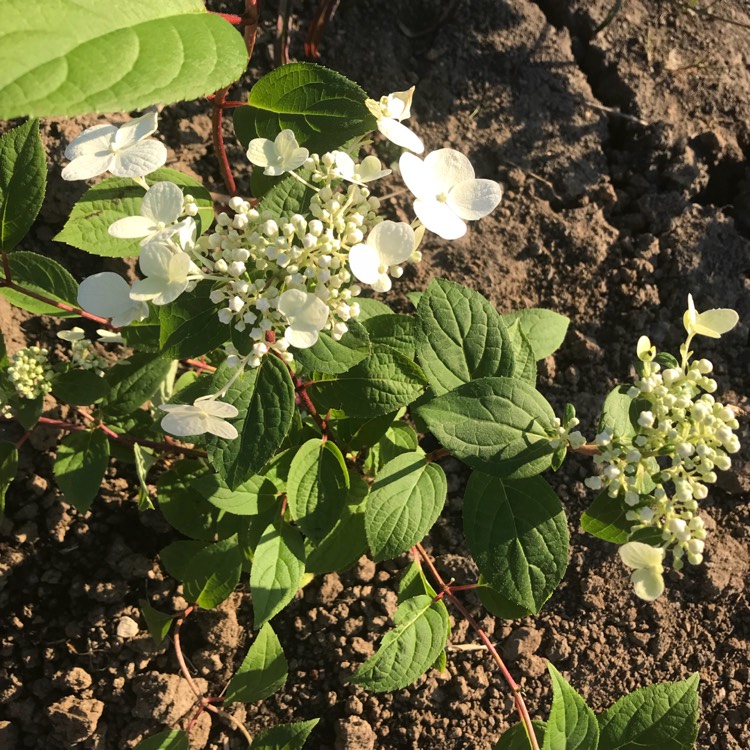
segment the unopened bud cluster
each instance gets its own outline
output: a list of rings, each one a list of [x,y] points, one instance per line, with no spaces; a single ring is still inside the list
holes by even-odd
[[[34,399],[50,392],[51,388],[50,378],[52,371],[48,361],[48,349],[37,346],[32,346],[18,351],[11,358],[11,363],[7,371],[8,376],[19,396],[26,399]]]
[[[93,342],[87,338],[84,331],[79,326],[68,330],[58,332],[57,337],[69,343],[71,348],[70,353],[71,364],[75,367],[85,370],[91,370],[102,377],[106,369],[107,362],[94,348]]]

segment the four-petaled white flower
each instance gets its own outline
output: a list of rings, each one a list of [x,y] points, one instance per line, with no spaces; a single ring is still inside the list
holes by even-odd
[[[413,86],[405,91],[394,92],[376,101],[372,99],[366,99],[365,104],[370,112],[376,119],[378,130],[390,141],[400,146],[416,153],[421,153],[425,150],[423,143],[417,135],[401,122],[410,116],[411,103],[415,87]]]
[[[154,183],[146,193],[142,201],[140,216],[129,216],[118,220],[110,225],[108,231],[111,236],[124,239],[143,238],[140,244],[144,245],[165,229],[170,228],[176,223],[182,211],[183,205],[183,195],[181,189],[175,184],[167,181]]]
[[[148,315],[148,305],[142,301],[136,301],[130,297],[130,286],[121,276],[112,272],[101,272],[88,277],[81,282],[78,292],[78,302],[82,309],[92,314],[106,318],[111,318],[112,325],[116,327],[126,326],[134,321],[145,319]]]
[[[296,289],[288,289],[279,296],[277,309],[286,319],[288,324],[284,337],[290,345],[300,349],[312,347],[318,339],[319,333],[326,325],[329,315],[329,307],[316,295]]]
[[[154,111],[119,126],[109,124],[102,124],[87,129],[71,142],[65,150],[65,157],[72,161],[61,171],[64,180],[86,180],[108,172],[118,177],[136,178],[144,176],[165,165],[167,157],[167,150],[164,144],[150,137],[157,129],[157,116]]]
[[[235,406],[210,398],[198,398],[192,405],[186,404],[163,404],[159,408],[167,413],[161,421],[161,426],[164,431],[179,437],[191,436],[209,433],[225,439],[234,439],[238,437],[237,429],[225,420],[237,417],[239,412]]]
[[[247,152],[247,156],[251,163],[257,166],[264,167],[264,175],[278,176],[286,172],[293,171],[301,166],[307,159],[309,155],[308,149],[299,146],[293,131],[288,128],[280,132],[273,141],[263,138],[257,138],[250,141]]]
[[[131,288],[130,295],[133,300],[144,301],[151,301],[156,305],[165,305],[177,299],[188,286],[190,273],[193,268],[192,260],[187,253],[180,251],[175,252],[163,244],[149,243],[141,252],[138,265],[147,278],[135,282]]]
[[[390,169],[383,169],[380,161],[376,156],[370,155],[366,157],[360,164],[356,164],[348,153],[340,151],[336,153],[335,161],[338,174],[345,180],[359,184],[363,184],[386,176],[392,173]]]
[[[642,542],[633,541],[623,544],[619,549],[619,553],[623,563],[634,571],[631,576],[631,580],[634,585],[635,594],[640,598],[648,601],[652,601],[659,597],[664,591],[663,569],[664,549],[651,546]]]
[[[694,305],[692,295],[688,293],[688,310],[684,313],[683,320],[684,327],[689,335],[701,335],[713,338],[718,338],[732,329],[738,323],[739,315],[734,309],[717,308],[698,313]]]
[[[467,230],[466,221],[479,219],[488,214],[497,206],[502,197],[502,189],[498,183],[487,179],[476,179],[474,169],[466,156],[452,149],[441,149],[430,153],[424,160],[406,152],[401,156],[399,164],[404,182],[415,196],[414,209],[418,217],[427,228],[445,239],[452,240],[463,236]]]
[[[354,276],[360,281],[371,286],[375,291],[384,292],[390,290],[392,282],[388,273],[389,269],[407,260],[413,253],[417,244],[414,230],[406,223],[387,220],[376,225],[370,232],[364,243],[357,244],[349,250],[348,262]]]

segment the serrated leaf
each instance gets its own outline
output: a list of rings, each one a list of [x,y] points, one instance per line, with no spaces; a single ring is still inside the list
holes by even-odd
[[[698,673],[694,673],[688,679],[677,682],[656,684],[639,689],[620,699],[605,712],[598,717],[600,732],[599,750],[688,750],[693,747],[698,733]]]
[[[5,498],[7,490],[14,479],[18,468],[18,449],[14,443],[6,442],[0,442],[0,515],[4,514],[5,506]]]
[[[419,326],[417,319],[412,315],[395,314],[389,311],[389,314],[372,316],[362,323],[367,332],[373,345],[383,344],[399,351],[412,361],[416,355]]]
[[[134,257],[140,254],[140,239],[124,239],[111,236],[108,231],[110,225],[121,218],[139,215],[145,191],[130,178],[119,178],[111,177],[104,180],[89,188],[75,205],[63,229],[54,239],[92,254],[111,257]],[[168,181],[177,184],[185,194],[193,195],[200,212],[195,218],[198,223],[199,234],[210,226],[213,219],[213,203],[210,194],[200,182],[182,172],[167,168],[161,168],[146,177],[148,185],[161,181]]]
[[[243,555],[236,536],[206,546],[194,556],[187,567],[183,581],[185,598],[203,609],[213,609],[229,597],[239,582],[242,569]]]
[[[290,428],[295,404],[294,386],[286,366],[277,357],[269,356],[263,358],[259,366],[245,371],[235,380],[222,400],[235,406],[239,412],[239,417],[232,421],[240,436],[233,440],[227,440],[208,435],[206,441],[209,461],[230,489],[234,489],[260,470],[280,446]],[[213,387],[217,390],[221,389],[235,374],[234,370],[224,365],[214,374]]]
[[[507,328],[513,351],[514,357],[514,368],[512,376],[525,381],[533,386],[536,382],[537,375],[536,360],[534,351],[528,338],[521,327],[520,321],[516,320]]]
[[[518,604],[510,600],[502,593],[491,587],[484,576],[480,575],[476,592],[480,600],[490,613],[507,620],[512,620],[519,619],[533,614],[533,610],[527,607]]]
[[[386,464],[376,477],[371,489],[365,516],[367,537],[375,562],[393,558],[422,540],[434,523],[442,510],[447,494],[447,481],[441,467],[437,464],[428,462],[423,454],[415,452],[402,454]]]
[[[250,576],[250,586],[253,600],[254,620],[254,627],[259,628],[282,610],[294,597],[305,571],[305,553],[303,541],[298,531],[285,522],[274,522],[265,529],[255,550]]]
[[[308,388],[308,392],[327,407],[342,410],[348,417],[374,417],[396,410],[411,403],[423,391],[426,384],[423,373],[413,362],[397,351],[389,349],[383,349],[375,352],[362,362],[335,379],[318,380]]]
[[[4,62],[0,76],[0,118],[7,119],[22,116],[71,116],[93,112],[129,111],[157,103],[168,104],[209,94],[237,80],[243,74],[247,61],[247,52],[242,36],[219,16],[207,14],[201,0],[161,0],[157,3],[133,3],[128,0],[109,0],[105,14],[98,0],[5,0],[0,44],[3,48]]]
[[[309,735],[317,724],[320,719],[314,719],[309,721],[279,725],[262,731],[253,740],[250,750],[301,750]]]
[[[373,476],[387,463],[398,456],[404,453],[421,451],[418,444],[418,436],[412,427],[405,423],[400,421],[391,425],[374,446],[368,451],[363,468],[364,472],[369,476]]]
[[[148,630],[156,646],[160,645],[168,633],[175,618],[175,615],[164,613],[156,609],[145,599],[139,599],[139,606],[143,615]]]
[[[544,397],[527,383],[513,378],[497,377],[474,380],[419,406],[416,411],[436,438],[455,456],[475,468],[509,478],[524,478],[540,473],[550,466],[553,453],[550,443],[553,432],[554,411]]]
[[[25,236],[32,225],[42,205],[46,187],[47,170],[45,153],[39,131],[39,124],[37,120],[29,121],[5,133],[0,139],[0,249],[5,252],[12,250]]]
[[[8,258],[12,281],[22,287],[51,300],[76,308],[73,312],[58,308],[53,304],[43,302],[15,289],[0,286],[0,292],[11,304],[33,313],[51,315],[59,317],[78,317],[78,306],[77,299],[78,285],[70,273],[58,263],[50,258],[26,251],[14,251]],[[0,278],[5,278],[4,269],[0,265]]]
[[[531,746],[525,726],[519,722],[513,726],[503,734],[499,742],[494,746],[494,750],[530,750]],[[546,723],[538,720],[532,720],[532,724],[539,748],[543,745],[546,727]]]
[[[553,311],[539,308],[527,308],[529,309],[518,310],[502,316],[507,326],[516,321],[520,321],[520,326],[531,345],[537,360],[543,359],[556,351],[563,342],[570,322],[568,318]]]
[[[265,76],[252,87],[248,99],[248,106],[236,108],[234,112],[234,126],[238,138],[245,149],[253,138],[261,137],[273,140],[282,129],[292,129],[299,144],[320,155],[335,148],[356,136],[363,135],[375,129],[375,120],[364,105],[366,94],[358,85],[339,74],[322,66],[303,62],[281,66]]]
[[[628,541],[633,522],[626,519],[627,510],[620,497],[610,497],[606,490],[598,495],[592,504],[583,514],[581,518],[581,526],[588,533],[605,541],[622,544]]]
[[[162,381],[171,368],[171,361],[149,353],[137,353],[130,356],[127,362],[117,364],[106,373],[105,380],[109,388],[109,393],[102,407],[103,411],[109,416],[120,417],[129,415],[153,397]]]
[[[374,298],[358,297],[356,301],[360,306],[360,313],[356,320],[359,324],[364,324],[368,320],[374,317],[384,315],[394,314],[393,310],[386,304]]]
[[[209,300],[210,284],[203,283],[198,285],[193,292],[182,295],[172,303],[159,308],[161,356],[171,359],[184,359],[198,357],[222,345],[227,339],[227,327],[218,320],[218,306]]]
[[[567,682],[552,664],[547,663],[552,682],[553,698],[550,714],[546,723],[543,750],[557,750],[561,748],[568,750],[597,750],[599,739],[599,728],[596,717],[584,700]]]
[[[225,702],[240,701],[244,703],[252,703],[265,699],[282,688],[287,680],[288,665],[281,645],[270,624],[266,623],[261,628],[241,664],[230,681],[224,698]]]
[[[52,392],[58,400],[71,405],[89,405],[105,397],[109,392],[109,384],[92,370],[73,369],[54,376],[51,382]]]
[[[418,346],[418,360],[434,393],[439,396],[475,379],[497,375],[510,376],[514,371],[513,351],[506,327],[501,317],[487,299],[477,292],[441,278],[432,281],[420,299],[417,314],[424,331]]]
[[[399,605],[394,617],[396,627],[385,635],[376,653],[365,662],[349,680],[353,683],[375,692],[391,691],[403,688],[415,681],[433,664],[445,646],[449,622],[445,605],[440,601],[434,601],[432,597],[425,595],[411,598]]]
[[[155,735],[143,740],[136,746],[135,750],[189,750],[189,742],[188,735],[181,730],[165,730]]]
[[[290,513],[301,530],[316,543],[321,542],[333,528],[340,517],[346,502],[349,489],[349,475],[344,458],[340,450],[334,443],[315,438],[308,441],[298,450],[292,462],[287,481],[287,496]]]
[[[298,179],[290,174],[285,175],[280,178],[275,178],[264,175],[260,169],[254,169],[251,179],[251,189],[253,196],[261,198],[257,208],[258,212],[270,211],[276,216],[288,216],[307,213],[311,198],[317,193]],[[301,178],[308,182],[311,175],[309,171],[302,169],[298,173]],[[244,108],[235,109],[235,115],[243,110]]]
[[[82,513],[88,511],[93,500],[97,495],[109,462],[109,440],[103,432],[97,429],[89,431],[73,432],[66,436],[59,445],[54,466],[55,479],[66,500],[72,504]]]
[[[562,579],[567,565],[569,536],[565,514],[558,498],[543,478],[537,477],[521,480],[504,480],[479,472],[474,472],[468,482],[464,497],[464,530],[468,546],[479,569],[491,586],[510,601],[534,613],[538,612]]]
[[[210,503],[221,510],[239,516],[247,516],[256,515],[267,510],[269,506],[275,503],[278,492],[275,486],[265,476],[257,475],[251,477],[233,490],[228,487],[221,477],[215,474],[206,474],[194,480],[192,486],[198,492]]]
[[[318,372],[326,374],[337,374],[345,372],[359,363],[370,355],[371,349],[367,332],[363,326],[355,321],[349,323],[349,330],[339,341],[335,341],[328,333],[324,332],[320,334],[317,341],[312,347],[295,351],[295,361],[311,372]]]

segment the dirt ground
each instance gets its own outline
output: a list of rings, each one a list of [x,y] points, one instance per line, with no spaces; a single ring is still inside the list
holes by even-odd
[[[574,458],[550,478],[568,510],[572,543],[566,578],[538,617],[509,622],[486,617],[474,596],[466,596],[524,688],[532,716],[545,719],[551,702],[545,660],[553,662],[598,712],[634,688],[700,671],[702,708],[698,748],[750,748],[750,561],[748,328],[750,319],[750,4],[736,0],[696,3],[709,17],[676,0],[625,0],[621,13],[603,33],[592,36],[612,0],[444,0],[344,1],[323,39],[321,62],[358,81],[374,96],[417,84],[412,121],[429,149],[451,146],[468,153],[480,177],[498,179],[506,190],[501,206],[456,243],[429,238],[421,267],[408,271],[397,290],[400,296],[440,275],[479,289],[503,310],[542,305],[571,317],[571,329],[561,350],[542,366],[540,387],[558,409],[573,401],[590,436],[603,398],[616,381],[628,378],[639,334],[674,352],[682,339],[681,316],[690,290],[699,308],[734,307],[742,324],[719,345],[702,338],[701,353],[716,362],[722,399],[743,408],[744,451],[704,505],[710,537],[704,566],[667,575],[668,593],[652,605],[636,599],[612,547],[580,532],[579,517],[592,498],[583,485],[589,465]],[[132,473],[112,465],[100,497],[85,516],[63,502],[51,479],[56,435],[38,430],[21,452],[21,474],[9,491],[7,518],[0,528],[0,748],[121,750],[193,713],[192,694],[181,678],[171,645],[153,646],[136,603],[145,596],[163,611],[186,606],[179,589],[158,564],[158,551],[175,537],[157,512],[138,513]],[[235,710],[253,733],[276,723],[322,717],[307,746],[319,750],[487,750],[516,718],[509,693],[484,651],[460,648],[475,641],[463,622],[456,622],[445,674],[430,673],[405,691],[374,696],[344,682],[387,631],[405,558],[377,567],[364,557],[352,572],[316,579],[274,623],[291,668],[287,689],[264,703]],[[249,594],[241,589],[219,611],[200,613],[185,626],[186,653],[197,675],[218,693],[251,642]],[[48,199],[27,247],[62,260],[79,278],[114,264],[50,242],[83,187],[61,183],[59,173],[64,146],[95,117],[43,124],[51,164]],[[205,103],[165,108],[160,132],[172,148],[170,166],[192,170],[221,192],[209,139],[210,125]],[[426,543],[444,574],[469,583],[477,574],[462,545],[461,505],[466,473],[457,462],[448,460],[449,502]],[[0,320],[10,351],[49,335],[50,321],[33,319],[3,306]],[[241,737],[204,714],[192,732],[192,749],[241,749]],[[268,1],[254,63],[243,87],[270,64],[276,4]],[[301,7],[290,51],[298,57],[312,2]],[[237,13],[240,2],[226,2],[221,8]],[[21,435],[13,426],[4,426],[9,440]],[[241,149],[232,144],[229,154],[241,162]],[[247,171],[239,177],[239,189],[247,191]]]

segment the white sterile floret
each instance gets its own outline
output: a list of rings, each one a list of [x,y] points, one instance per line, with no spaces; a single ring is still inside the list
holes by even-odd
[[[683,320],[684,327],[689,335],[701,335],[713,338],[718,338],[732,329],[740,319],[737,312],[731,309],[723,308],[717,308],[698,313],[694,305],[692,295],[688,294],[688,310],[684,313]]]
[[[75,327],[67,330],[58,331],[56,335],[60,339],[70,343],[84,339],[86,335],[83,329],[79,327]]]
[[[99,342],[109,344],[124,344],[125,340],[120,333],[104,329],[97,329],[97,333],[99,336]]]
[[[288,325],[284,335],[289,344],[297,348],[308,348],[314,345],[318,339],[319,333],[325,326],[328,321],[329,313],[329,307],[316,295],[296,289],[288,289],[279,296],[277,309],[286,318]]]
[[[81,282],[78,291],[78,302],[82,309],[94,315],[106,318],[111,318],[112,325],[116,327],[128,326],[133,321],[145,319],[148,315],[148,306],[145,302],[132,299],[130,295],[130,286],[121,276],[112,272],[101,272],[88,277]]]
[[[404,182],[415,197],[414,211],[426,228],[448,240],[461,238],[467,231],[466,221],[479,219],[488,214],[498,205],[502,197],[502,189],[498,183],[487,179],[476,179],[474,169],[466,156],[452,149],[442,149],[429,153],[424,160],[406,152],[401,156],[399,164]]]
[[[340,151],[336,153],[335,161],[337,174],[345,180],[358,184],[362,184],[376,180],[391,174],[391,169],[383,169],[380,160],[375,156],[371,155],[366,157],[360,164],[356,164],[348,153]]]
[[[415,243],[415,232],[407,223],[385,220],[374,227],[364,242],[356,245],[350,249],[348,259],[352,274],[360,281],[371,286],[375,291],[384,292],[391,290],[392,283],[389,274],[389,269],[408,260],[412,254]]]
[[[623,544],[618,550],[623,563],[634,571],[631,576],[631,580],[634,585],[635,594],[640,598],[648,601],[652,601],[659,597],[664,591],[663,569],[664,549],[653,547],[641,542],[633,541]]]
[[[169,248],[161,244],[152,243],[143,248],[139,260],[139,267],[147,278],[135,282],[131,288],[130,295],[133,300],[142,301],[151,301],[156,305],[168,304],[176,299],[184,292],[188,285],[188,277],[192,264],[190,256],[184,252],[174,252]]]
[[[161,420],[161,426],[164,431],[179,437],[191,436],[208,433],[227,439],[234,439],[238,437],[237,429],[225,420],[238,416],[238,410],[235,406],[209,398],[199,398],[192,405],[186,404],[163,404],[159,408],[168,414]]]
[[[394,92],[382,98],[378,101],[371,99],[366,99],[365,104],[376,120],[378,130],[389,140],[393,143],[416,153],[421,153],[425,150],[423,143],[417,135],[401,122],[409,118],[412,99],[415,87],[413,86],[405,91]]]
[[[142,201],[140,216],[130,216],[122,218],[110,225],[108,231],[111,236],[124,239],[143,238],[140,244],[145,246],[155,235],[176,222],[182,212],[183,204],[183,193],[176,184],[164,181],[156,183],[150,187]]]
[[[71,142],[65,151],[65,157],[72,161],[62,170],[62,178],[68,180],[86,180],[108,172],[115,176],[131,178],[142,177],[163,166],[167,158],[167,150],[164,144],[150,137],[157,129],[157,116],[155,112],[151,112],[117,127],[111,124],[102,124],[87,129]]]
[[[247,156],[251,163],[257,166],[264,167],[264,174],[271,176],[277,176],[296,169],[303,165],[310,153],[306,148],[300,147],[292,130],[286,129],[280,132],[273,141],[263,138],[257,138],[250,141],[247,152]]]

